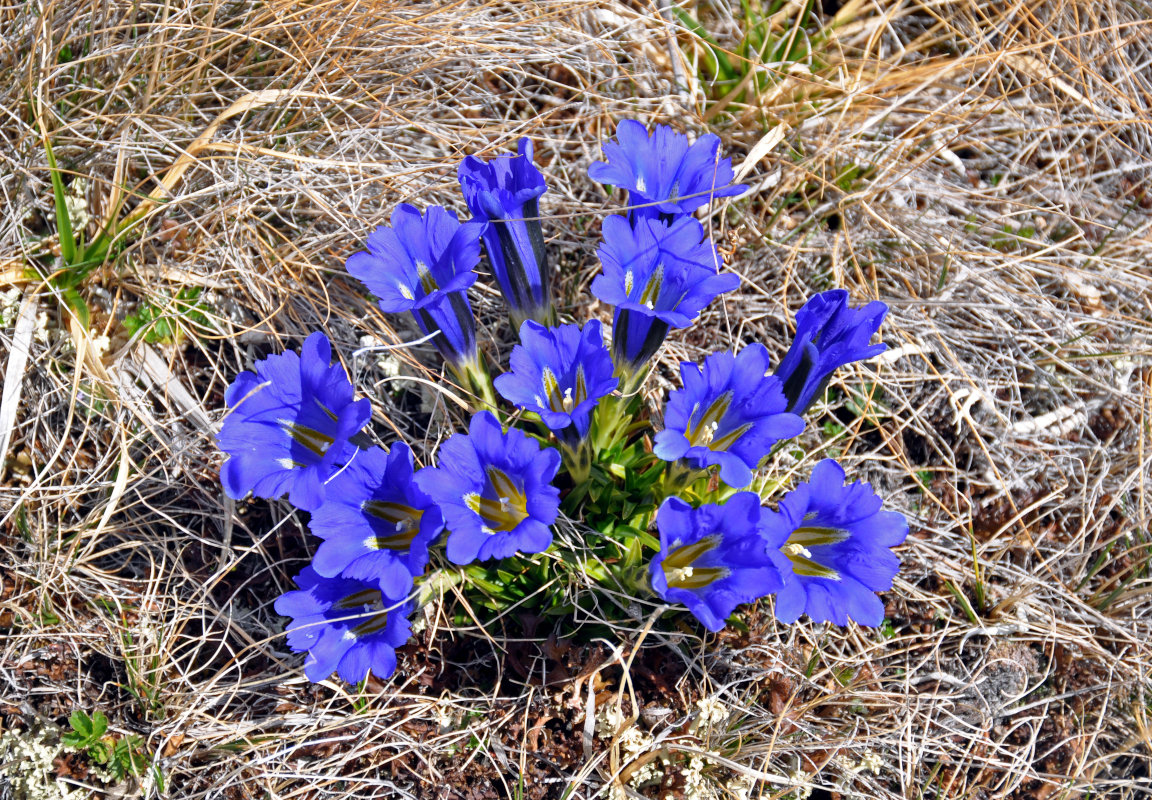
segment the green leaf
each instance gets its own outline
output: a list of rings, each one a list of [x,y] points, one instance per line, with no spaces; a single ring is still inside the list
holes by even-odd
[[[76,259],[76,243],[66,202],[66,191],[49,141],[45,135],[44,144],[47,158],[49,165],[55,205],[57,226],[60,242],[61,255],[65,264],[71,267]]]
[[[742,633],[749,633],[750,629],[747,624],[735,613],[728,617],[726,621],[728,626]]]
[[[62,742],[67,747],[75,749],[81,749],[87,746],[96,737],[92,737],[93,729],[93,722],[86,712],[77,709],[70,715],[69,723],[73,731],[62,736]]]
[[[112,752],[111,747],[107,742],[101,741],[95,741],[88,746],[87,751],[90,758],[97,763],[103,765],[108,765],[112,758]]]
[[[489,580],[486,569],[470,566],[464,570],[470,582],[477,586],[486,593],[497,595],[502,593],[504,587]]]
[[[152,770],[155,785],[158,795],[162,797],[166,795],[166,787],[163,773],[159,766],[160,765],[153,765]]]
[[[199,301],[201,290],[197,286],[180,290],[174,297],[166,296],[161,299],[162,305],[158,305],[150,301],[143,301],[138,309],[124,318],[123,323],[130,336],[134,336],[143,329],[143,338],[145,342],[167,344],[178,343],[184,334],[182,326],[176,321],[182,320],[196,329],[211,331],[215,329],[204,312],[205,308]]]
[[[633,569],[642,563],[643,557],[643,547],[639,538],[634,538],[628,543],[622,559],[622,564],[625,569]]]
[[[703,49],[705,56],[706,66],[716,80],[725,81],[731,81],[738,78],[738,74],[720,48],[716,41],[700,23],[683,9],[673,7],[671,10],[688,30],[697,36],[707,44]]]
[[[129,774],[139,777],[148,766],[148,759],[141,751],[143,740],[141,736],[133,734],[120,739],[115,743],[113,755],[114,759],[113,770],[117,775],[120,781]]]
[[[83,296],[74,288],[67,288],[62,293],[63,298],[67,307],[77,318],[85,330],[89,329],[90,325],[90,310]]]

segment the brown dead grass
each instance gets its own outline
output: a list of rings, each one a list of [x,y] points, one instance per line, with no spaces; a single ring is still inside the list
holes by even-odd
[[[756,781],[748,796],[893,797],[1133,798],[1149,795],[1152,623],[1149,567],[1152,261],[1152,24],[1145,3],[860,2],[845,12],[819,63],[791,72],[755,102],[714,107],[690,76],[693,39],[645,1],[102,4],[65,0],[0,9],[0,274],[60,333],[32,341],[3,463],[0,706],[5,731],[99,707],[119,732],[141,732],[172,797],[602,798],[645,763],[672,760],[659,796],[684,797],[691,754],[702,752],[718,797],[736,796],[736,775]],[[650,386],[654,404],[672,383],[676,362],[726,343],[760,341],[781,356],[792,314],[810,292],[838,285],[893,306],[884,331],[892,356],[847,371],[816,414],[804,463],[780,462],[783,477],[800,480],[815,459],[832,452],[913,521],[901,578],[887,600],[892,632],[778,624],[750,609],[750,633],[701,642],[695,629],[642,635],[648,610],[598,643],[512,642],[447,629],[436,605],[393,679],[360,697],[337,683],[309,686],[270,606],[308,556],[308,536],[287,505],[224,500],[212,436],[228,381],[257,358],[325,328],[376,408],[376,431],[428,455],[459,417],[435,390],[431,417],[421,415],[418,384],[391,379],[363,344],[411,341],[415,329],[374,309],[342,273],[342,261],[398,202],[459,206],[453,171],[463,154],[504,152],[521,135],[533,136],[550,188],[543,205],[567,314],[587,314],[599,215],[614,206],[583,172],[621,117],[718,131],[737,163],[779,121],[786,136],[748,175],[754,191],[711,220],[745,286],[667,348]],[[50,177],[33,117],[41,119],[69,176],[88,178],[89,213],[98,220],[125,190],[143,222],[120,258],[96,271],[83,290],[110,348],[99,356],[44,283],[26,278],[27,259],[52,245]],[[202,287],[214,335],[188,325],[179,345],[129,341],[120,320],[187,287]],[[641,756],[591,734],[589,711],[606,704],[637,712],[649,742]],[[493,290],[473,294],[495,355],[511,343]],[[442,384],[427,347],[397,350],[403,375]],[[717,698],[730,711],[726,721],[691,725],[702,698]],[[726,47],[737,36],[730,8],[703,13]],[[21,335],[11,325],[0,332],[7,364]]]

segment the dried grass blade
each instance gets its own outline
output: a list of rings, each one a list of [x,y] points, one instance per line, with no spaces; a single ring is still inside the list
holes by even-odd
[[[5,369],[2,396],[0,400],[0,473],[2,473],[15,423],[16,414],[22,394],[23,378],[28,363],[31,343],[35,327],[35,321],[39,306],[38,298],[33,292],[26,292],[17,318],[7,365]]]

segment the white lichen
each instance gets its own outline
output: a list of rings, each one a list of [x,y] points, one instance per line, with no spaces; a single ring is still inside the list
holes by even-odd
[[[745,773],[740,773],[730,781],[727,788],[730,793],[735,800],[751,800],[757,783],[756,778],[749,774]]]
[[[86,228],[91,220],[89,212],[87,195],[88,189],[88,180],[83,178],[78,178],[73,181],[64,197],[66,208],[73,231],[78,232]]]
[[[51,340],[52,332],[48,325],[48,317],[47,313],[42,311],[37,316],[34,331],[34,337],[36,341],[42,344],[49,344]]]
[[[375,365],[386,378],[394,378],[400,375],[402,371],[402,362],[390,352],[384,341],[375,335],[368,334],[360,336],[359,341],[361,351],[371,352],[375,357]]]
[[[17,288],[13,288],[0,295],[0,327],[8,328],[14,326],[19,314],[19,309],[21,305],[21,291]]]
[[[620,749],[621,761],[627,764],[649,753],[654,745],[654,738],[634,723],[620,730],[626,718],[617,706],[605,705],[597,709],[595,730],[598,737],[609,741],[620,731],[617,743]],[[634,770],[627,781],[631,787],[636,788],[661,781],[664,775],[664,764],[660,758],[653,758]]]
[[[809,782],[810,778],[809,774],[802,769],[798,762],[796,769],[787,777],[792,781],[795,800],[807,800],[812,793],[812,788]]]
[[[727,721],[730,715],[728,708],[718,699],[713,697],[704,697],[697,701],[696,705],[698,710],[697,714],[690,724],[690,733],[697,734],[704,732],[711,732],[713,728]]]
[[[707,765],[707,760],[701,756],[692,755],[685,766],[681,770],[681,774],[684,780],[684,796],[698,800],[721,800],[720,787],[703,771]]]
[[[28,730],[9,730],[0,735],[0,764],[4,765],[0,773],[0,795],[31,800],[79,800],[83,795],[79,790],[71,790],[56,777],[54,761],[62,749],[59,743],[59,730],[53,726],[48,725]]]
[[[103,334],[99,334],[91,338],[90,346],[93,353],[94,357],[98,359],[103,357],[110,347],[110,340],[108,336]]]
[[[862,756],[858,766],[859,771],[869,770],[873,775],[879,775],[883,765],[883,761],[879,754],[868,749]]]

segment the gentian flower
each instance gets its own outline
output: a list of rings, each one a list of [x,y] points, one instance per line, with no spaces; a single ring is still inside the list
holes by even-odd
[[[551,525],[558,514],[560,492],[549,483],[556,475],[560,462],[559,452],[550,448],[541,450],[537,443],[519,430],[511,429],[504,433],[499,422],[490,412],[485,411],[472,415],[468,434],[454,434],[441,448],[439,458],[440,467],[423,469],[415,478],[417,485],[439,505],[449,530],[446,545],[447,558],[455,564],[512,556],[515,552],[536,553],[547,549],[552,541]]]
[[[862,308],[852,309],[847,306],[849,292],[839,289],[823,292],[810,298],[796,315],[797,332],[793,343],[774,374],[783,382],[789,411],[801,415],[823,390],[835,369],[852,362],[870,358],[888,349],[885,343],[867,344],[877,331],[889,308],[881,301],[872,301]]]
[[[331,480],[324,503],[312,514],[309,526],[313,534],[324,540],[314,556],[313,567],[321,576],[377,581],[389,597],[403,597],[411,590],[414,577],[421,575],[428,560],[428,546],[444,528],[442,515],[431,499],[413,481],[413,453],[405,443],[395,443],[389,453],[378,447],[362,451]]]
[[[352,684],[362,681],[370,671],[380,679],[388,678],[397,666],[395,650],[406,642],[410,634],[409,616],[415,607],[413,602],[387,596],[381,591],[378,583],[339,577],[327,579],[308,566],[294,579],[300,590],[287,592],[275,601],[274,608],[279,614],[293,618],[286,628],[288,646],[295,652],[309,652],[304,667],[306,676],[313,682],[323,681],[336,671],[341,679]]]
[[[760,498],[750,491],[734,494],[724,505],[705,505],[695,509],[678,497],[668,497],[656,513],[660,539],[660,550],[649,565],[650,584],[655,593],[665,600],[682,603],[712,632],[720,631],[736,606],[779,590],[783,583],[781,571],[765,549],[765,534],[762,530]]]
[[[881,511],[881,499],[873,493],[868,483],[845,484],[845,471],[833,460],[823,460],[814,467],[809,482],[800,485],[781,500],[778,512],[765,511],[763,528],[766,545],[777,564],[786,572],[785,586],[776,595],[775,614],[781,622],[792,623],[804,612],[814,621],[830,621],[843,626],[849,617],[861,625],[879,626],[884,620],[884,606],[875,593],[890,589],[901,562],[889,549],[905,541],[909,524],[900,513]]]
[[[571,443],[587,435],[592,410],[601,398],[611,393],[619,383],[614,376],[612,359],[603,341],[600,321],[593,320],[580,327],[571,324],[549,329],[528,319],[520,327],[521,344],[514,347],[510,359],[510,371],[496,378],[494,384],[499,393],[512,403],[539,414],[548,428],[559,433]]]
[[[707,356],[702,368],[694,363],[681,362],[682,389],[672,391],[665,411],[665,429],[656,434],[654,454],[667,461],[688,457],[698,469],[718,464],[721,479],[730,486],[741,489],[752,482],[752,473],[776,442],[798,435],[805,425],[801,417],[784,411],[787,404],[779,378],[766,376],[769,366],[768,351],[763,345],[753,344],[736,355],[726,350]]]
[[[613,215],[605,219],[603,225],[603,244],[597,252],[604,269],[592,282],[591,291],[600,300],[616,307],[613,325],[613,353],[618,369],[633,375],[657,352],[669,329],[687,327],[704,307],[720,293],[735,289],[741,281],[735,273],[716,273],[722,261],[700,223],[692,217],[680,217],[668,225],[658,220],[640,219],[634,229],[624,217]]]
[[[315,510],[324,501],[326,482],[356,448],[349,441],[367,422],[372,412],[368,399],[353,400],[353,388],[341,364],[330,364],[331,346],[324,333],[315,332],[306,339],[299,356],[293,351],[271,356],[255,363],[255,372],[241,372],[225,392],[225,400],[231,409],[217,437],[219,448],[230,456],[221,467],[220,480],[229,498],[242,499],[250,492],[261,498],[275,499],[287,492],[292,505],[307,511]]]
[[[391,227],[380,226],[369,235],[366,250],[354,254],[346,260],[346,270],[362,282],[377,297],[380,310],[391,313],[411,312],[424,335],[436,333],[432,341],[446,361],[459,371],[471,369],[478,361],[474,318],[465,292],[478,277],[474,270],[480,259],[479,239],[483,225],[475,222],[460,223],[453,212],[438,206],[429,207],[424,217],[413,205],[400,204],[391,215]]]
[[[474,156],[466,157],[457,170],[460,186],[469,209],[476,219],[487,222],[483,237],[486,251],[499,286],[510,307],[513,320],[517,326],[527,318],[547,325],[552,319],[549,272],[539,212],[539,198],[547,189],[543,177],[533,164],[533,144],[528,138],[519,140],[517,155],[500,156],[487,163]]]
[[[593,180],[627,190],[629,205],[636,206],[630,215],[634,222],[639,217],[662,215],[666,218],[687,214],[719,197],[738,195],[748,187],[741,185],[730,185],[734,176],[730,158],[718,159],[719,138],[713,134],[702,135],[690,146],[687,136],[659,123],[651,135],[644,125],[634,120],[622,120],[617,127],[616,141],[608,141],[603,146],[607,162],[594,162],[587,172]]]

